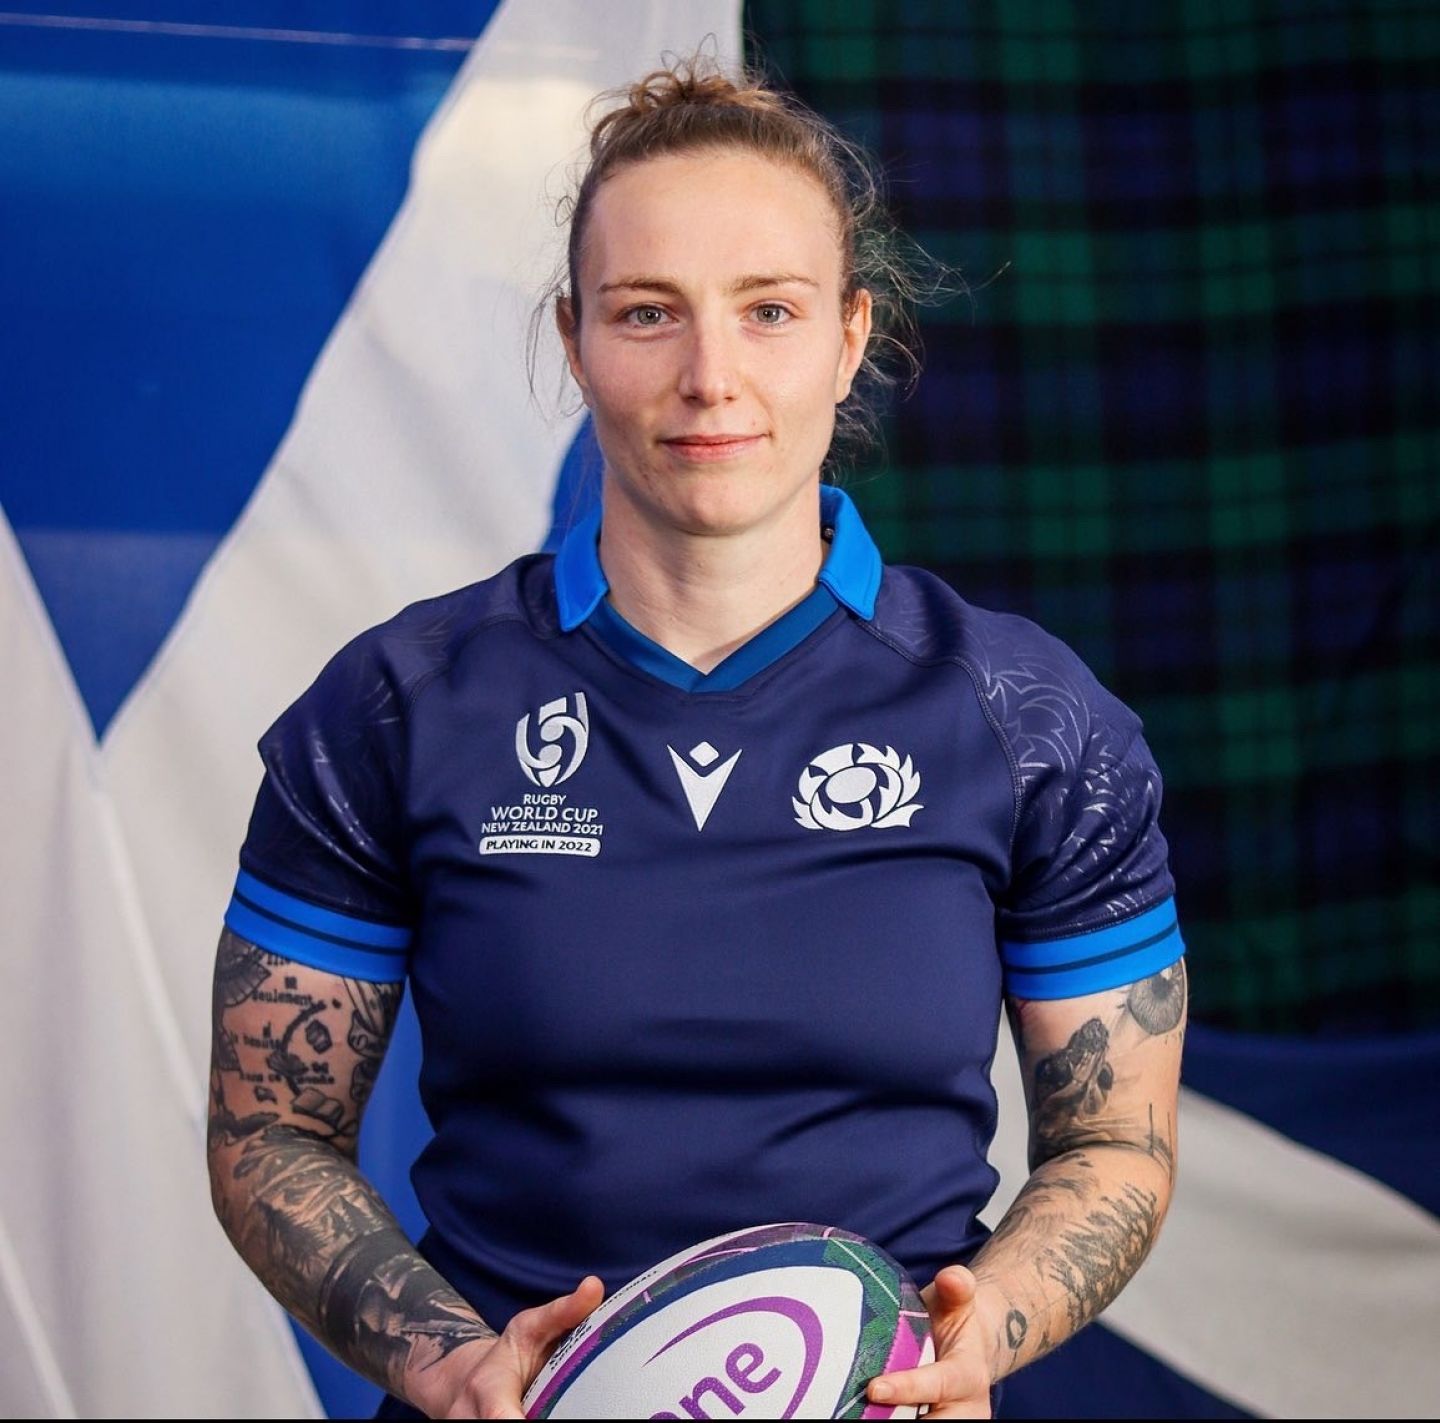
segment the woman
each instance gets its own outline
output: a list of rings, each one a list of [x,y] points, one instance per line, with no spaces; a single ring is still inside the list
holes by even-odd
[[[555,306],[565,351],[604,452],[603,510],[570,533],[556,557],[526,557],[490,580],[411,608],[346,647],[260,743],[266,767],[217,959],[210,1162],[216,1209],[237,1247],[276,1296],[344,1360],[429,1416],[520,1416],[520,1394],[557,1340],[612,1289],[667,1254],[718,1232],[771,1220],[809,1219],[857,1230],[889,1248],[927,1288],[938,1362],[872,1383],[875,1402],[928,1402],[936,1417],[989,1415],[991,1384],[1060,1342],[1107,1304],[1149,1251],[1170,1197],[1186,979],[1158,810],[1160,783],[1136,720],[1061,644],[1024,619],[977,610],[918,569],[885,569],[853,506],[820,475],[872,343],[885,263],[855,157],[820,120],[757,85],[684,67],[649,76],[598,124],[572,219],[567,287]],[[437,1134],[414,1173],[430,1229],[417,1251],[354,1166],[358,1125],[408,979],[425,1036],[421,1091]],[[997,1179],[985,1160],[996,1110],[988,1076],[1002,999],[1017,1037],[1031,1110],[1032,1178],[991,1239],[976,1220]]]

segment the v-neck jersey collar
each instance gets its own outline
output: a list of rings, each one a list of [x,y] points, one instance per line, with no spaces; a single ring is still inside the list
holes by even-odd
[[[553,574],[560,628],[568,633],[585,624],[628,663],[685,691],[730,691],[779,659],[805,639],[841,605],[868,622],[873,616],[884,564],[850,497],[834,486],[820,486],[822,528],[830,544],[814,590],[796,606],[763,629],[706,674],[666,650],[626,621],[604,598],[610,586],[597,555],[602,513],[598,506],[569,532],[555,556]]]

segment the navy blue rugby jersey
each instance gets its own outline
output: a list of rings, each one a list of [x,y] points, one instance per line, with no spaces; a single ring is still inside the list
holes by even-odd
[[[259,743],[265,769],[226,923],[265,949],[347,977],[409,982],[422,1030],[421,1096],[436,1133],[412,1176],[430,1227],[420,1248],[493,1325],[597,1272],[611,1290],[670,1253],[721,1232],[771,1220],[816,1220],[860,1232],[890,1249],[922,1282],[984,1240],[977,1218],[998,1179],[986,1159],[997,1112],[989,1077],[1003,997],[1062,998],[1119,986],[1164,969],[1183,953],[1158,813],[1162,786],[1136,717],[1063,644],[1024,618],[973,608],[932,574],[883,564],[849,499],[825,488],[821,505],[830,547],[814,593],[705,676],[628,626],[609,605],[597,551],[598,513],[551,555],[525,556],[492,579],[410,607],[347,645]]]

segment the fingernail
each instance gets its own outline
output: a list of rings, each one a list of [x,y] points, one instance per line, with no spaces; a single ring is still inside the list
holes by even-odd
[[[890,1383],[883,1381],[875,1381],[871,1386],[869,1391],[872,1401],[882,1403],[891,1401],[894,1396],[894,1388]]]

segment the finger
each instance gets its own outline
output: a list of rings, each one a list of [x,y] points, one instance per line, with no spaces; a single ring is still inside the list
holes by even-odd
[[[573,1315],[572,1324],[580,1322],[596,1309],[603,1299],[605,1291],[603,1283],[598,1276],[592,1274],[585,1277],[571,1294],[559,1302],[568,1306],[569,1312]]]
[[[603,1300],[604,1286],[597,1276],[589,1275],[570,1294],[516,1314],[508,1330],[533,1346],[543,1347],[557,1341],[587,1317]]]
[[[451,1416],[524,1417],[523,1412],[506,1411],[519,1407],[519,1399],[568,1332],[585,1319],[603,1299],[604,1287],[598,1276],[587,1276],[570,1294],[514,1314],[496,1343],[496,1349],[484,1359],[473,1379],[486,1375],[482,1390],[486,1409],[499,1408],[500,1412],[457,1414]],[[498,1386],[499,1392],[492,1394],[491,1389]]]
[[[956,1311],[967,1308],[974,1301],[978,1286],[975,1274],[963,1265],[949,1265],[936,1274],[933,1284],[941,1308],[951,1311]]]
[[[955,1359],[942,1359],[930,1364],[882,1375],[871,1381],[866,1392],[872,1403],[887,1405],[936,1405],[969,1407],[977,1402],[983,1403],[986,1411],[980,1414],[964,1413],[952,1416],[988,1416],[989,1382],[982,1369]]]
[[[956,1264],[944,1267],[921,1292],[921,1297],[933,1319],[937,1320],[946,1315],[966,1314],[978,1292],[978,1282],[973,1272],[964,1266]]]
[[[604,1295],[604,1285],[596,1275],[587,1275],[571,1293],[541,1307],[546,1317],[546,1323],[551,1334],[562,1334],[567,1332],[585,1319],[600,1303]]]

